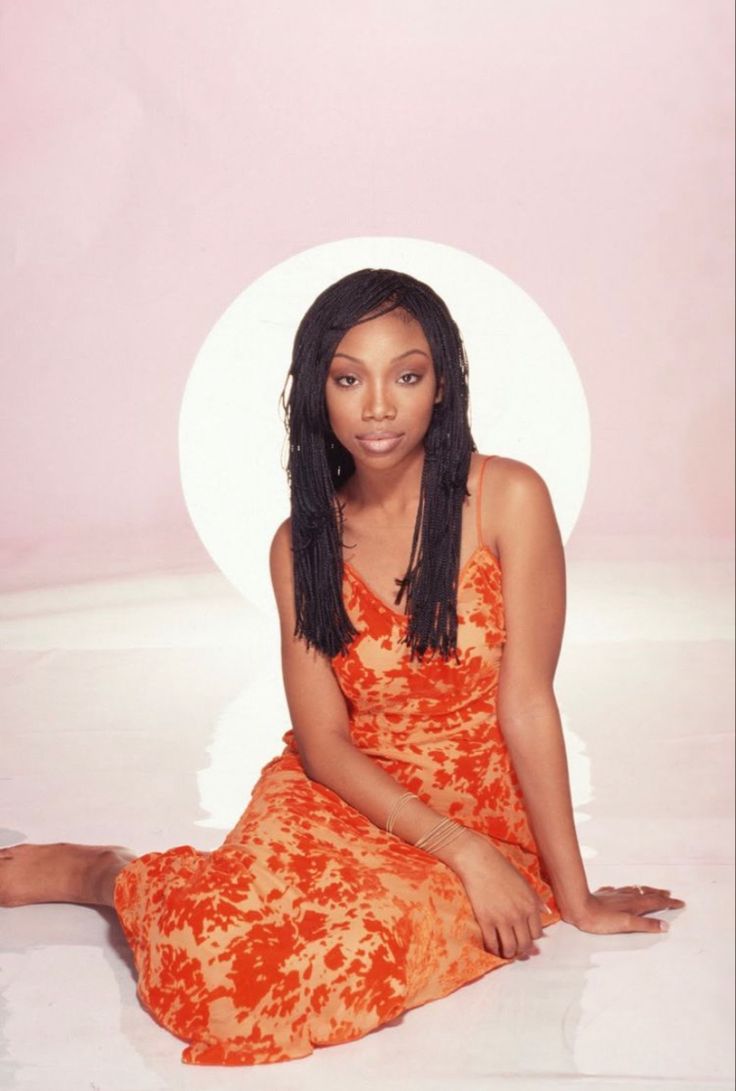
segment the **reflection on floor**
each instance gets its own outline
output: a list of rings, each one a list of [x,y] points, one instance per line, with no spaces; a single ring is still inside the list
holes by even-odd
[[[576,814],[590,885],[641,883],[666,887],[687,901],[687,909],[663,914],[672,922],[669,934],[594,936],[560,923],[546,933],[537,956],[501,969],[352,1043],[320,1049],[310,1059],[249,1069],[191,1069],[179,1063],[181,1045],[139,1007],[128,951],[112,912],[56,904],[0,911],[0,1087],[28,1091],[125,1091],[330,1088],[459,1091],[676,1088],[680,1091],[733,1087],[732,625],[732,567],[728,559],[660,561],[570,559],[568,554],[568,619],[555,690],[564,722]],[[137,853],[187,843],[211,849],[242,810],[261,766],[279,751],[287,724],[274,619],[247,605],[222,577],[203,566],[174,563],[147,576],[118,570],[115,577],[54,581],[52,560],[42,579],[25,556],[22,566],[11,564],[0,604],[0,693],[3,707],[1,843],[58,840],[127,844]]]

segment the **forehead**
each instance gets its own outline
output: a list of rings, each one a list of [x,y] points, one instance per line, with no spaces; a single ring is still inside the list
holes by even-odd
[[[384,314],[364,320],[349,329],[344,335],[336,347],[335,352],[352,350],[355,355],[360,355],[359,350],[380,352],[382,348],[403,352],[411,348],[417,348],[429,353],[429,346],[421,324],[410,313],[398,308]]]

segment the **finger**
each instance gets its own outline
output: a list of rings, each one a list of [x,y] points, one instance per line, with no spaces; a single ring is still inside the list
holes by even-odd
[[[555,919],[554,914],[546,908],[539,920],[540,925],[542,929],[542,936],[544,933],[544,929],[548,927]],[[539,936],[535,936],[535,938],[540,938]]]
[[[681,899],[672,897],[670,890],[662,890],[655,888],[646,888],[645,886],[644,891],[651,891],[653,895],[657,897],[662,908],[666,909],[673,908],[680,908],[685,906],[685,901]]]
[[[649,913],[661,910],[680,908],[685,905],[684,901],[665,896],[659,894],[647,895],[647,906],[638,910],[639,913]]]
[[[634,889],[637,889],[647,893],[657,894],[664,897],[668,897],[671,896],[671,890],[663,888],[655,888],[650,886],[642,885]]]
[[[517,951],[517,943],[515,934],[513,928],[507,925],[497,925],[497,929],[501,942],[502,957],[509,959],[515,958]]]
[[[497,933],[495,928],[492,927],[487,930],[485,928],[482,930],[484,947],[488,951],[498,957],[502,957]]]
[[[517,947],[517,958],[527,958],[533,942],[529,927],[528,921],[524,918],[515,924],[513,928],[516,937]]]
[[[657,888],[645,885],[636,885],[634,886],[628,886],[620,888],[622,891],[629,892],[634,892],[641,895],[645,894],[658,896],[662,898],[669,898],[672,892],[668,889]]]
[[[645,886],[640,889],[646,892],[659,896],[664,904],[671,907],[678,906],[682,906],[686,904],[683,900],[672,895],[671,889],[667,888],[657,888]]]
[[[540,911],[536,911],[529,915],[529,926],[530,934],[534,940],[541,938],[544,933],[541,921]]]
[[[666,908],[666,903],[657,895],[645,894],[623,891],[616,896],[615,908],[618,912],[640,917]]]
[[[644,917],[633,913],[628,915],[628,924],[627,931],[638,932],[646,932],[659,933],[668,930],[669,926],[667,922],[657,918],[652,918]]]

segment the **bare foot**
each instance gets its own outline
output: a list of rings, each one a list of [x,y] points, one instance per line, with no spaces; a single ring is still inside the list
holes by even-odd
[[[58,902],[111,906],[115,878],[124,865],[136,857],[121,846],[91,846],[66,843],[44,845],[22,844],[0,850],[0,906],[13,907],[37,903]]]

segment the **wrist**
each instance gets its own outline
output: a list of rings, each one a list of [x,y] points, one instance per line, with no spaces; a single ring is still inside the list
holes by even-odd
[[[589,891],[586,892],[573,900],[566,900],[555,894],[555,900],[559,908],[562,920],[573,925],[578,926],[584,921],[588,914],[593,897]]]
[[[479,835],[469,827],[462,827],[462,832],[453,838],[451,842],[432,853],[460,876],[470,856],[476,851]]]

